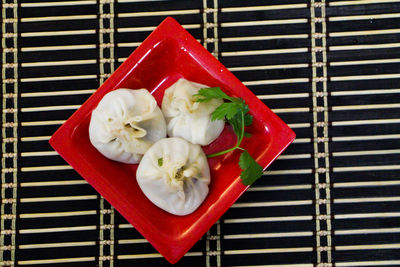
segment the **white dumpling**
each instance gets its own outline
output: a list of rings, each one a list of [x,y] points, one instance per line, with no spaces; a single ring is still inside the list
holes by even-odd
[[[117,89],[106,94],[99,103],[97,107],[93,110],[89,127],[89,133],[90,141],[97,150],[106,157],[112,160],[127,163],[138,163],[143,155],[150,147],[154,143],[160,139],[166,137],[166,123],[162,113],[153,96],[145,89],[131,90],[133,89]]]
[[[170,213],[177,215],[186,215],[191,213],[199,207],[206,197],[209,190],[208,186],[210,182],[210,172],[206,156],[200,146],[192,144],[182,138],[172,137],[162,139],[155,143],[144,155],[137,170],[136,177],[138,183],[141,189],[148,199],[160,208]]]
[[[162,110],[167,122],[168,136],[174,136],[181,137],[194,144],[207,145],[216,139],[221,133],[224,127],[224,121],[222,120],[211,121],[211,114],[224,101],[220,99],[214,99],[206,103],[195,102],[193,95],[198,93],[199,89],[209,87],[197,83],[191,82],[185,79],[181,78],[165,91],[162,103]]]

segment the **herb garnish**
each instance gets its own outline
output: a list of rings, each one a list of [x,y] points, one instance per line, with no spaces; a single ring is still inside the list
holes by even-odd
[[[158,158],[157,163],[158,161],[158,166],[162,167],[163,163],[163,158]]]
[[[253,121],[253,116],[249,114],[249,108],[243,99],[235,97],[231,97],[226,94],[218,87],[214,87],[210,88],[201,88],[198,93],[194,95],[196,102],[208,102],[214,99],[222,99],[226,101],[215,109],[211,118],[213,120],[226,120],[232,127],[237,137],[237,143],[234,147],[215,153],[206,156],[210,158],[225,154],[238,149],[243,151],[240,156],[239,163],[240,168],[242,169],[241,178],[244,185],[250,185],[263,175],[263,169],[245,149],[240,146],[244,137],[249,137],[252,135],[244,131],[246,125],[247,126],[251,125]]]

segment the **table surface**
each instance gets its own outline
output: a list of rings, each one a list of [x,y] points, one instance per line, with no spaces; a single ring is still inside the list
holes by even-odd
[[[54,152],[48,143],[49,137],[105,80],[166,16],[173,16],[296,132],[298,138],[268,170],[265,176],[254,184],[190,251],[177,265],[182,266],[400,266],[400,0],[329,1],[281,0],[272,1],[208,0],[199,1],[91,0],[60,1],[56,0],[2,0],[2,165],[0,265],[7,266],[170,266],[143,237]]]

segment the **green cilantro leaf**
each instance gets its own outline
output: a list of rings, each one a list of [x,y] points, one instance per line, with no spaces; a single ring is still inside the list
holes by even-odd
[[[224,103],[217,107],[213,113],[212,114],[212,120],[222,120],[226,117],[227,120],[229,120],[233,118],[238,112],[239,111],[237,106],[235,103],[231,103],[227,102],[229,103]]]
[[[252,124],[253,120],[253,116],[252,116],[249,114],[245,114],[244,117],[244,125],[246,126],[250,126]]]
[[[238,137],[240,139],[242,132],[241,116],[240,113],[238,114],[236,114],[233,118],[228,120],[229,123],[232,127],[235,133]]]
[[[160,168],[163,164],[163,158],[158,158],[158,162],[157,160],[158,164],[159,167],[160,165]]]
[[[242,133],[242,125],[240,125],[240,122],[236,120],[228,120],[229,124],[231,125],[233,130],[238,137],[240,137]]]
[[[244,131],[244,136],[248,138],[249,138],[253,135],[251,133],[245,132]]]
[[[244,185],[250,185],[263,175],[263,169],[251,156],[247,151],[244,151],[241,155],[239,160],[239,164],[240,168],[244,171],[241,174],[241,178]]]
[[[249,110],[248,106],[243,99],[239,98],[232,98],[232,102],[236,103],[241,110],[246,114],[246,113],[250,111]]]
[[[242,170],[241,176],[243,184],[250,185],[262,176],[263,172],[262,168],[251,156],[246,150],[240,147],[243,137],[251,137],[251,133],[245,132],[244,127],[249,126],[253,123],[253,116],[249,114],[249,108],[243,99],[226,95],[219,87],[215,87],[211,88],[203,88],[199,90],[197,94],[194,95],[196,102],[207,102],[213,99],[222,99],[226,101],[215,109],[211,117],[212,120],[226,120],[232,126],[233,130],[237,136],[237,143],[234,147],[212,154],[206,156],[211,157],[215,157],[239,149],[243,151],[239,160],[239,165]]]
[[[230,97],[223,92],[219,87],[213,87],[209,88],[201,88],[198,92],[198,93],[193,96],[196,97],[196,101],[199,102],[208,102],[212,100],[213,99],[222,99],[231,100],[231,97]]]

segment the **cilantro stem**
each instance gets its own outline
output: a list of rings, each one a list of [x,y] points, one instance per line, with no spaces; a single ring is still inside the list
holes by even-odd
[[[240,146],[244,136],[244,115],[243,111],[239,111],[241,112],[241,135],[237,137],[237,143],[234,147],[218,152],[210,154],[207,155],[208,158],[212,158],[217,156],[222,155],[235,150],[238,149],[244,151],[246,150],[240,147]]]
[[[244,135],[244,126],[245,128],[244,121],[244,113],[241,109],[240,113],[241,111],[241,135],[239,140],[237,146],[241,146],[240,145],[243,139]]]
[[[210,154],[207,155],[208,158],[212,158],[217,156],[222,155],[226,153],[230,152],[238,148],[238,147],[236,144],[235,146],[229,149],[214,153]]]
[[[207,155],[208,158],[219,156],[228,153],[237,149],[241,150],[238,164],[242,171],[240,176],[244,185],[250,185],[263,175],[263,169],[249,153],[248,151],[240,146],[246,133],[244,127],[252,124],[253,118],[252,114],[248,114],[249,108],[243,99],[236,97],[230,97],[218,87],[211,88],[201,88],[194,96],[196,97],[195,102],[208,102],[214,99],[228,100],[228,103],[225,102],[218,106],[211,115],[211,120],[226,120],[232,127],[237,139],[236,145],[228,149],[222,151]]]

